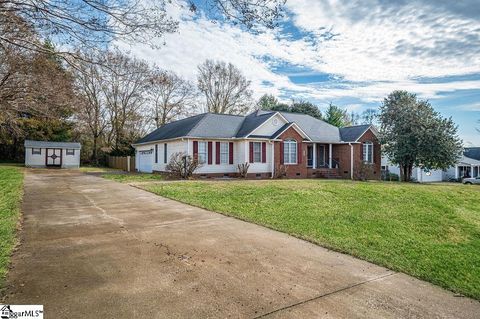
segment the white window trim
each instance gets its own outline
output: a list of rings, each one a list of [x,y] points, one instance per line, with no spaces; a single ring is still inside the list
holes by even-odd
[[[363,159],[364,163],[374,164],[374,147],[373,142],[369,141],[367,141],[362,144],[363,150]],[[371,156],[371,160],[370,161],[368,157],[370,151]]]
[[[198,141],[198,158],[199,164],[204,164],[208,163],[208,142],[204,141]],[[205,145],[204,152],[201,152],[201,145]],[[204,155],[204,161],[201,160],[201,154]]]
[[[31,154],[34,155],[42,155],[42,149],[40,148],[32,148],[31,150]],[[37,152],[38,151],[40,152]]]
[[[298,163],[298,145],[297,141],[292,139],[288,139],[283,142],[283,152],[282,157],[283,155],[283,161],[284,165],[297,165]],[[289,161],[292,159],[290,158],[292,154],[290,148],[290,144],[296,145],[295,146],[295,161],[293,162]],[[288,144],[288,162],[285,157],[287,146]]]
[[[229,164],[230,144],[229,142],[220,142],[220,152],[219,150],[220,158],[220,164],[223,165]],[[225,149],[222,153],[222,146],[225,148],[226,146],[226,152]],[[223,156],[225,158],[222,158],[222,154]]]
[[[253,163],[262,163],[262,142],[253,142]],[[258,151],[256,152],[255,150],[255,146],[258,145]],[[257,161],[256,159],[256,154],[257,152],[259,156]]]

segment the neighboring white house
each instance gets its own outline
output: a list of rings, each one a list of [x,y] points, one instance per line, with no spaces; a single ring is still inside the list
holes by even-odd
[[[445,170],[434,170],[426,171],[418,167],[414,167],[412,171],[412,178],[419,182],[436,182],[447,181],[455,179],[455,180],[466,177],[476,177],[480,176],[480,147],[471,147],[469,148],[465,148],[462,156],[459,160],[457,164]],[[396,165],[390,163],[387,157],[382,156],[382,170],[388,170],[388,172],[396,174],[400,176],[400,168]]]
[[[25,166],[30,167],[50,167],[73,168],[79,168],[80,164],[80,153],[81,147],[80,143],[68,142],[60,142],[38,141],[26,140],[24,144],[25,148]]]

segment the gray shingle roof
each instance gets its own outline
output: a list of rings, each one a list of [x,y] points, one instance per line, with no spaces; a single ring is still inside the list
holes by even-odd
[[[245,137],[260,125],[263,123],[275,114],[275,112],[270,112],[272,111],[267,112],[261,111],[255,111],[245,117],[243,122],[241,126],[236,135],[236,137]]]
[[[76,142],[61,142],[43,141],[25,140],[24,145],[27,148],[60,148],[77,149],[81,149],[81,144]]]
[[[194,137],[217,138],[231,138],[235,136],[240,126],[244,120],[243,116],[228,115],[222,114],[205,113],[169,123],[157,129],[136,142],[138,144],[161,140],[165,140],[182,137]]]
[[[357,140],[371,125],[356,125],[358,126],[353,126],[340,128],[340,136],[342,141],[347,142],[353,142]]]
[[[239,138],[248,136],[251,132],[265,122],[277,112],[258,110],[246,116],[206,113],[194,116],[167,124],[161,127],[139,140],[136,144],[146,143],[155,141],[185,137],[210,138],[230,138],[235,137]],[[284,112],[279,112],[288,122],[285,127],[295,122],[314,142],[332,143],[347,142],[355,141],[365,132],[369,125],[365,125],[342,128],[340,129],[323,121],[304,114]],[[279,134],[275,133],[271,136],[260,136],[264,138],[273,138]],[[278,132],[285,128],[283,126]]]
[[[335,143],[340,142],[340,137],[339,130],[337,127],[308,115],[296,113],[282,112],[278,112],[281,114],[290,122],[295,122],[314,142]]]
[[[464,156],[477,160],[480,160],[480,147],[470,147],[464,149]]]

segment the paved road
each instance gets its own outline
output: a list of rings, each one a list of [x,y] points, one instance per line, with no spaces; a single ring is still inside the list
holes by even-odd
[[[92,176],[64,170],[28,170],[25,179],[24,220],[21,245],[13,257],[13,269],[9,272],[5,302],[22,304],[44,304],[47,318],[295,318],[480,318],[480,302],[456,296],[435,286],[345,255],[333,252],[278,232],[166,199],[135,188]]]

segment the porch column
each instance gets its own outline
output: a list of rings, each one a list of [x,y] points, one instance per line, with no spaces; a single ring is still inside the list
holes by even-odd
[[[458,179],[458,174],[459,176],[458,171],[458,165],[455,165],[455,179]]]
[[[317,168],[316,165],[317,167],[316,162],[317,162],[316,155],[317,155],[316,152],[316,143],[313,143],[313,155],[312,166],[314,169]]]
[[[329,167],[331,170],[332,166],[332,144],[329,144]]]

